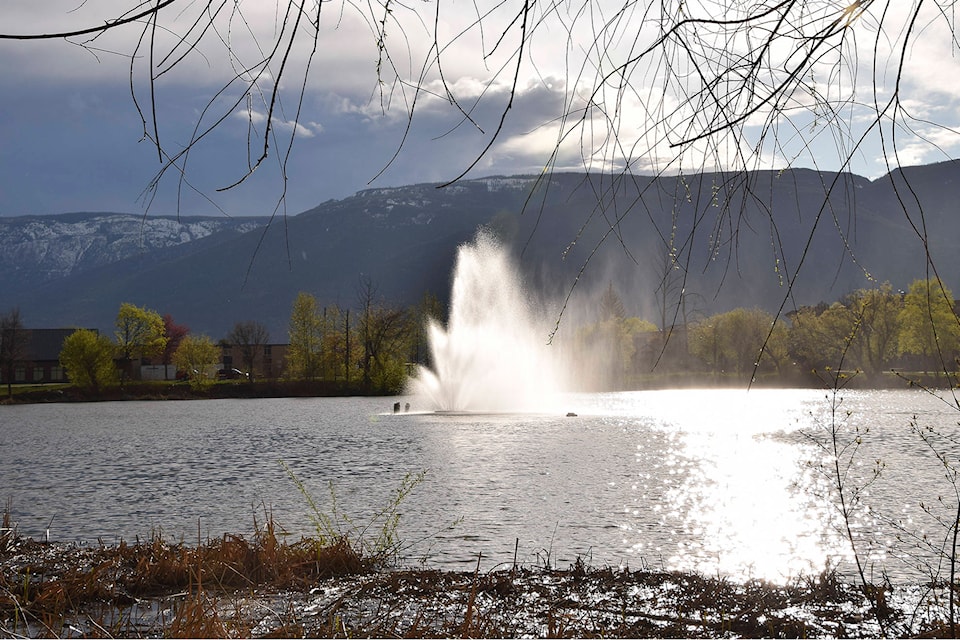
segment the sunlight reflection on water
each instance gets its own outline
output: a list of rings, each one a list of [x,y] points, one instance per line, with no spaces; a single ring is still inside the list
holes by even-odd
[[[685,390],[620,394],[606,398],[603,406],[616,413],[633,413],[638,419],[647,421],[665,437],[666,446],[650,456],[644,443],[637,444],[636,460],[639,476],[646,481],[654,474],[675,479],[658,503],[651,504],[648,483],[640,482],[635,503],[626,509],[627,520],[621,525],[626,544],[637,530],[637,516],[648,508],[659,514],[659,526],[672,531],[676,543],[669,555],[660,559],[665,568],[781,581],[787,577],[815,573],[845,554],[845,546],[830,524],[833,510],[824,478],[812,470],[808,462],[815,453],[810,446],[783,438],[809,425],[811,415],[804,409],[811,392],[758,390],[748,391]],[[664,551],[664,547],[643,539],[629,545],[634,553],[651,560]]]

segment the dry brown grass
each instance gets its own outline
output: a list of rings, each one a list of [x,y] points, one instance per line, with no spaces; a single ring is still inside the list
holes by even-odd
[[[8,539],[0,548],[3,567],[0,580],[0,635],[27,632],[32,635],[58,635],[69,626],[71,617],[80,611],[110,611],[99,620],[88,619],[85,635],[115,635],[108,630],[116,628],[124,610],[146,599],[176,598],[169,612],[156,615],[165,635],[176,637],[220,637],[234,634],[218,613],[217,598],[220,594],[259,590],[303,590],[325,578],[363,574],[371,567],[344,538],[323,544],[307,537],[291,543],[278,539],[274,523],[269,519],[265,527],[256,531],[252,539],[229,534],[196,546],[169,543],[158,537],[146,542],[89,548],[66,545],[50,545],[20,538]]]
[[[158,537],[142,543],[93,548],[40,543],[15,536],[0,553],[0,637],[153,637],[518,637],[806,637],[876,635],[876,626],[870,626],[870,604],[859,590],[844,584],[833,574],[781,587],[758,581],[741,583],[689,574],[587,568],[580,562],[566,570],[518,567],[500,571],[381,570],[381,564],[362,557],[348,539],[287,541],[279,537],[271,521],[250,538],[230,534],[195,546],[168,543]],[[942,635],[946,630],[935,614],[924,624],[898,625],[904,621],[891,614],[891,627],[906,630],[905,635]]]

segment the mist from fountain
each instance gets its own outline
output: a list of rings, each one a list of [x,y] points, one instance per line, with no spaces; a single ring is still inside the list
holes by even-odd
[[[460,246],[453,275],[449,319],[446,328],[434,319],[429,322],[428,333],[433,369],[421,366],[412,380],[409,390],[429,410],[447,412],[512,412],[555,411],[558,382],[555,348],[547,344],[549,326],[535,317],[517,270],[506,250],[488,233],[480,231],[474,241]]]

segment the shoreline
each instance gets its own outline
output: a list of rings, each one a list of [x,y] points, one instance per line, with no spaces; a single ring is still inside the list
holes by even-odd
[[[0,544],[0,636],[273,637],[399,636],[404,637],[589,637],[820,637],[935,636],[948,634],[945,588],[917,585],[876,585],[877,607],[857,586],[843,582],[832,572],[776,584],[625,567],[590,567],[578,560],[568,567],[513,566],[487,571],[449,571],[384,562],[358,554],[344,538],[325,546],[310,538],[291,543],[277,541],[269,526],[250,539],[230,534],[194,547],[155,541],[84,548],[70,543],[45,543],[7,534]]]
[[[131,382],[122,387],[114,387],[98,392],[82,390],[68,384],[14,385],[14,394],[0,393],[0,405],[85,402],[146,401],[178,401],[220,399],[245,399],[299,397],[392,397],[404,395],[403,391],[389,393],[369,390],[357,383],[346,383],[342,381],[297,381],[267,380],[250,383],[232,381],[215,383],[206,388],[197,390],[182,382],[165,381]],[[605,389],[585,389],[581,392],[627,392],[632,391],[761,388],[786,389],[831,389],[831,387],[812,377],[787,379],[771,377],[751,381],[737,378],[718,379],[712,375],[669,374],[650,378],[628,387]],[[880,376],[869,377],[852,373],[837,384],[837,389],[897,389],[920,388],[939,390],[957,388],[941,375],[917,373],[886,372]]]

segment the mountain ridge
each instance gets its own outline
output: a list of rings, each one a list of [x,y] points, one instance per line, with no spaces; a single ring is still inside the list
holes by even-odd
[[[257,320],[267,325],[274,341],[285,342],[290,305],[299,290],[314,294],[322,305],[356,306],[359,283],[365,278],[389,304],[414,305],[426,291],[446,300],[457,246],[471,239],[479,226],[491,226],[514,247],[517,263],[535,300],[548,313],[557,313],[568,294],[586,298],[613,283],[631,312],[661,325],[679,319],[681,289],[688,320],[739,306],[784,309],[838,299],[849,291],[888,280],[898,289],[925,275],[923,246],[913,230],[920,218],[930,227],[928,242],[949,287],[956,287],[960,266],[954,247],[960,228],[955,203],[960,201],[960,166],[949,162],[901,169],[873,180],[847,173],[823,173],[808,169],[654,177],[573,173],[477,178],[439,189],[435,183],[368,189],[285,218],[199,218],[86,213],[0,218],[0,265],[9,276],[0,281],[0,299],[7,308],[18,305],[28,326],[93,326],[109,332],[120,302],[133,302],[171,315],[194,330],[219,339],[238,321]],[[21,239],[33,223],[33,244]],[[75,225],[75,234],[55,225]]]

